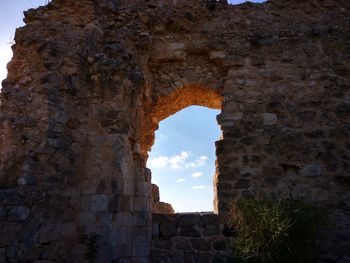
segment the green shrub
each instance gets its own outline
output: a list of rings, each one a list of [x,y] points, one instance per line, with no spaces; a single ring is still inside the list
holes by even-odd
[[[235,234],[231,241],[231,248],[237,261],[240,262],[252,262],[267,263],[281,262],[286,263],[290,262],[297,263],[307,262],[309,263],[316,262],[317,258],[317,249],[315,237],[322,220],[322,213],[320,209],[315,206],[298,201],[286,200],[280,201],[272,200],[258,201],[252,198],[244,198],[236,200],[231,203],[229,224],[234,228]]]

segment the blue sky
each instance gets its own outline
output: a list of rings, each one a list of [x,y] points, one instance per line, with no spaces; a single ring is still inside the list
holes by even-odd
[[[221,137],[221,132],[216,120],[216,116],[220,111],[197,106],[190,106],[160,122],[158,132],[157,130],[155,143],[152,147],[147,165],[152,171],[152,182],[157,184],[160,189],[160,196],[162,201],[171,203],[176,212],[213,211],[213,191],[212,180],[215,170],[215,142]]]
[[[155,143],[150,153],[147,165],[152,171],[152,181],[160,187],[160,194],[161,200],[172,204],[176,212],[212,211],[213,190],[212,179],[215,169],[215,142],[221,137],[221,132],[216,120],[219,111],[196,106],[192,106],[183,110],[161,122],[157,131]],[[4,0],[0,2],[0,83],[7,75],[6,65],[10,60],[12,56],[11,46],[13,43],[15,29],[24,25],[23,20],[23,11],[40,6],[45,4],[47,0]],[[245,1],[228,1],[232,4],[238,4]],[[265,2],[262,0],[250,1],[253,2]]]
[[[12,52],[11,47],[13,40],[16,27],[17,28],[24,25],[23,20],[23,11],[45,4],[46,0],[2,0],[0,3],[0,82],[5,78],[7,74],[6,65],[12,57]]]

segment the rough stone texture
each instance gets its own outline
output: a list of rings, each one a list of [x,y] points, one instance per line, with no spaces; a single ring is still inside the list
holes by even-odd
[[[189,213],[187,214],[175,214],[171,215],[157,214],[153,214],[153,228],[152,239],[152,246],[150,262],[155,263],[167,262],[171,263],[184,262],[194,263],[201,262],[232,262],[232,258],[228,252],[227,247],[230,241],[229,237],[224,235],[224,225],[220,223],[218,215],[209,213],[203,214],[197,213],[193,214]]]
[[[99,234],[98,262],[149,262],[152,233],[158,231],[152,227],[151,172],[145,166],[159,121],[190,105],[199,105],[222,110],[217,119],[222,129],[222,138],[216,144],[217,170],[214,178],[215,210],[224,221],[230,199],[243,195],[254,195],[260,198],[293,198],[317,203],[329,209],[329,223],[323,230],[320,241],[322,248],[321,262],[346,262],[349,258],[349,245],[350,211],[349,171],[350,129],[349,71],[350,2],[346,0],[272,0],[262,4],[244,4],[230,7],[225,1],[175,0],[126,1],[108,0],[53,0],[49,5],[25,13],[26,26],[16,30],[13,60],[8,65],[9,74],[2,84],[0,113],[0,256],[11,262],[82,262],[86,247],[78,241],[83,234]],[[201,238],[201,230],[185,225],[178,234],[186,238]],[[182,257],[206,263],[206,255],[188,250]],[[178,246],[195,246],[198,251],[207,247],[205,241],[183,242]],[[178,228],[170,223],[162,230],[170,236]],[[173,262],[181,262],[174,253]]]
[[[174,214],[175,212],[171,205],[171,204],[163,202],[160,201],[159,191],[159,187],[157,185],[153,184],[152,185],[152,204],[151,202],[152,208],[152,213],[157,214]]]

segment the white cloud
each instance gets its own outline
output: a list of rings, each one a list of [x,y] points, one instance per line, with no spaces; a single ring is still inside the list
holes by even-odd
[[[174,169],[187,168],[194,168],[201,167],[207,164],[208,157],[204,155],[197,157],[192,153],[189,151],[183,151],[179,153],[179,154],[171,156],[162,156],[151,158],[149,159],[147,164],[149,168],[170,168]],[[191,160],[188,159],[193,159]]]
[[[193,162],[191,162],[187,164],[186,163],[186,167],[192,167],[190,168],[200,167],[205,165],[207,160],[208,160],[208,157],[203,155],[204,156],[201,156]]]
[[[189,153],[185,151],[183,151],[179,154],[181,155],[176,155],[170,158],[169,160],[169,164],[171,168],[173,168],[177,169],[182,167],[185,161],[189,156]]]
[[[208,159],[208,157],[206,156],[200,156],[200,158],[199,159],[203,161],[209,160]]]
[[[204,174],[201,172],[196,172],[191,175],[191,176],[195,178],[202,177]]]
[[[186,181],[186,179],[184,178],[180,178],[176,180],[177,183],[181,183]]]
[[[168,157],[164,156],[160,156],[155,158],[150,158],[148,161],[148,165],[151,167],[158,168],[162,168],[167,166],[169,161]]]
[[[150,158],[148,161],[148,166],[151,168],[160,168],[169,167],[174,169],[178,169],[183,167],[186,166],[185,163],[186,159],[190,156],[190,153],[185,151],[182,151],[180,154],[169,157],[165,156],[161,156],[154,158]]]
[[[191,188],[195,190],[204,189],[208,188],[208,186],[204,186],[200,185],[198,186],[194,186]]]

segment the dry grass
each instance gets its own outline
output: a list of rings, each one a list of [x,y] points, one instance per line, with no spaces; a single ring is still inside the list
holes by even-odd
[[[295,263],[302,262],[316,262],[317,254],[315,236],[321,223],[322,214],[319,209],[311,205],[300,202],[287,200],[279,201],[258,201],[252,198],[244,198],[232,202],[230,212],[230,224],[235,230],[235,235],[232,239],[231,248],[238,262],[259,262],[263,263],[267,262],[271,263],[276,262],[291,262]]]

